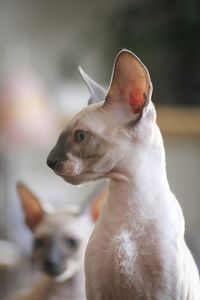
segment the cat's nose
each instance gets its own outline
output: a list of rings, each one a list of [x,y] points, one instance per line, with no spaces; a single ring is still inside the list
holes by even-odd
[[[54,276],[58,275],[61,271],[60,264],[59,266],[58,262],[56,262],[50,259],[46,259],[44,266],[46,272],[51,275]]]
[[[58,161],[55,149],[54,147],[50,152],[47,158],[47,161],[46,162],[48,166],[49,167],[54,170],[58,164]]]
[[[47,165],[52,169],[54,169],[58,163],[58,160],[53,160],[49,158],[47,158]]]

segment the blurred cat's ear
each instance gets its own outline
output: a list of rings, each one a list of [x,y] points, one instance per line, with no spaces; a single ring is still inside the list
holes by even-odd
[[[86,74],[80,66],[79,68],[79,72],[82,78],[86,84],[89,90],[90,94],[90,98],[88,102],[88,105],[100,102],[105,100],[105,98],[107,93],[105,89],[97,83]]]
[[[82,204],[79,211],[79,215],[88,215],[92,222],[96,222],[99,217],[104,203],[105,203],[108,196],[108,188],[105,182],[100,183],[93,191]]]
[[[92,219],[95,223],[98,219],[101,213],[101,211],[106,200],[108,196],[108,187],[107,189],[106,187],[99,191],[99,192],[96,196],[92,204],[92,205],[91,213]]]
[[[22,206],[22,207],[24,214],[25,221],[28,227],[33,231],[35,228],[41,221],[43,217],[44,213],[41,205],[39,200],[38,199],[29,189],[26,185],[20,182],[18,182],[17,185],[17,190]]]

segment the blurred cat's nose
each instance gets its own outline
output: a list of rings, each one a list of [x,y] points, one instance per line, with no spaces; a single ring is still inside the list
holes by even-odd
[[[54,169],[56,166],[58,162],[57,160],[54,160],[47,158],[47,165],[52,169]]]
[[[60,264],[59,266],[58,262],[56,262],[50,259],[46,259],[44,266],[46,272],[50,275],[54,276],[58,275],[61,271]]]

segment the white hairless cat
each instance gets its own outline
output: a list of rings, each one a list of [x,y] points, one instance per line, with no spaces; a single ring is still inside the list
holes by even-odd
[[[112,79],[108,93],[95,83],[82,70],[81,73],[91,92],[90,105],[74,117],[61,134],[56,145],[50,153],[47,162],[50,167],[67,181],[73,184],[77,184],[101,178],[109,178],[109,195],[104,207],[100,218],[96,225],[87,247],[85,268],[86,272],[86,291],[88,300],[168,300],[172,299],[177,300],[200,300],[200,293],[199,274],[194,261],[184,239],[184,220],[181,209],[174,195],[170,190],[166,174],[165,155],[161,133],[156,123],[156,111],[151,101],[152,85],[148,71],[139,59],[129,51],[123,50],[118,55],[115,62]]]

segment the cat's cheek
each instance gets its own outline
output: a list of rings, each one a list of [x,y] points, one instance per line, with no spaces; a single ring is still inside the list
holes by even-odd
[[[82,170],[82,161],[77,159],[70,160],[70,159],[66,161],[63,165],[63,169],[66,176],[76,176],[81,174]]]

